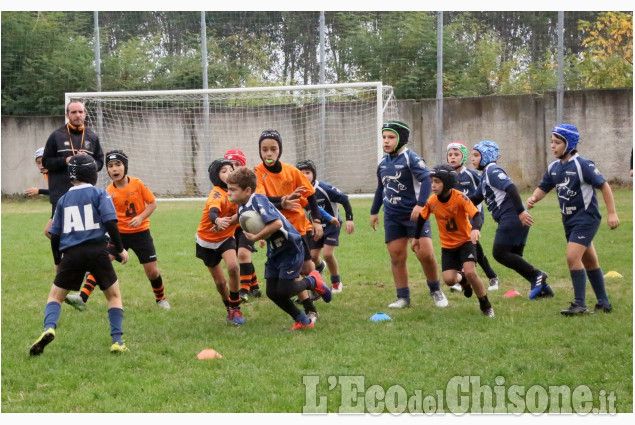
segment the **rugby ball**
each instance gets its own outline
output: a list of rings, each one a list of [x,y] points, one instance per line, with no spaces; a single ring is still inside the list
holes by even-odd
[[[255,234],[259,233],[265,226],[265,224],[261,217],[256,211],[252,210],[248,210],[240,214],[239,221],[241,228],[246,231],[250,233]]]

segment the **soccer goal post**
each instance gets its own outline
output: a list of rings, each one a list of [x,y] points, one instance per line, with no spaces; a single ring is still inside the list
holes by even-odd
[[[294,165],[301,159],[311,159],[316,163],[318,180],[328,181],[347,193],[373,193],[376,186],[376,166],[382,154],[380,129],[383,121],[397,118],[396,102],[391,87],[376,82],[299,86],[190,90],[68,93],[65,101],[82,100],[87,107],[87,123],[99,136],[104,151],[121,149],[129,156],[129,174],[139,178],[159,197],[194,198],[207,196],[211,187],[207,170],[210,163],[230,149],[240,148],[247,156],[247,166],[252,167],[259,163],[258,139],[264,129],[278,129],[282,138],[281,161]],[[100,172],[98,186],[105,186],[110,182],[106,172]]]

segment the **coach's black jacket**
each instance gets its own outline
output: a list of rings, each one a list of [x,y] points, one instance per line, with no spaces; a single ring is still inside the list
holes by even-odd
[[[85,127],[84,131],[72,129],[70,125],[64,125],[52,133],[47,140],[44,151],[42,163],[45,168],[49,170],[48,177],[50,202],[54,204],[71,188],[71,183],[68,174],[66,159],[68,157],[73,156],[73,148],[76,154],[80,149],[84,150],[95,159],[98,172],[103,168],[104,160],[104,154],[100,145],[98,136],[91,130]]]

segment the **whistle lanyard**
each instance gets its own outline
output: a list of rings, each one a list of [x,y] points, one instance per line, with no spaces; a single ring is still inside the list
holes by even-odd
[[[69,140],[71,147],[72,152],[74,156],[76,154],[75,151],[69,127],[70,124],[67,124],[67,131],[69,136]],[[82,134],[80,146],[78,150],[78,151],[82,149],[84,141],[85,131],[85,127],[83,127],[82,130]]]

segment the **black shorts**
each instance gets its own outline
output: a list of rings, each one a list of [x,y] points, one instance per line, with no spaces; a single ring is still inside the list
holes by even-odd
[[[99,287],[104,291],[114,284],[117,280],[117,276],[108,255],[108,252],[105,243],[84,243],[64,250],[61,261],[59,265],[59,271],[54,280],[54,285],[67,290],[74,291],[80,290],[83,283],[86,272],[90,272],[94,277]]]
[[[250,252],[255,253],[258,251],[255,247],[254,242],[250,241],[244,234],[242,228],[237,227],[234,234],[234,237],[237,242],[237,249],[242,248],[248,249]]]
[[[312,260],[311,259],[311,255],[310,250],[311,242],[313,239],[313,232],[307,232],[302,237],[302,243],[304,250],[304,261]]]
[[[335,246],[339,246],[339,238],[341,227],[336,227],[331,225],[325,227],[323,237],[316,242],[312,237],[309,242],[309,246],[311,250],[316,249],[322,249],[324,245]]]
[[[232,250],[236,250],[236,240],[232,237],[230,237],[221,244],[218,248],[214,249],[207,248],[203,247],[196,243],[196,257],[202,259],[204,263],[207,267],[214,267],[218,265],[222,259],[222,255],[225,251]]]
[[[470,241],[465,243],[457,248],[451,249],[442,248],[442,271],[451,270],[455,270],[459,271],[463,268],[463,264],[469,261],[476,262],[477,257],[476,250],[476,245]]]
[[[134,233],[120,233],[121,238],[124,249],[134,251],[140,263],[143,264],[157,261],[157,257],[151,234],[149,229],[143,231]]]

